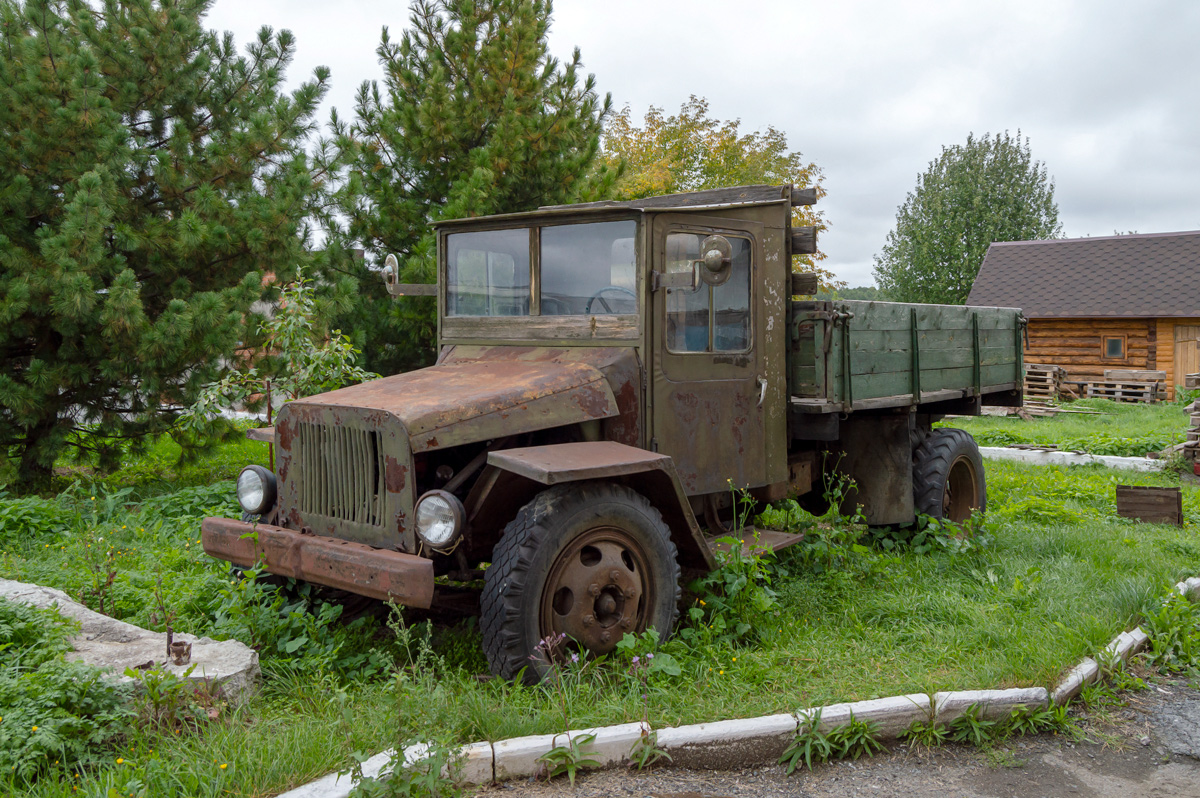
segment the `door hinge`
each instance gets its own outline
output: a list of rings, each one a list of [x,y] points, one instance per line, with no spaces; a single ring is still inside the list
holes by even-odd
[[[658,443],[656,437],[651,437],[649,448],[651,452],[658,453]]]

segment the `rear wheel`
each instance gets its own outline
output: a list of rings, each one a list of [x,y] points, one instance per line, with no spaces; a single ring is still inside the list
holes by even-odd
[[[672,630],[677,613],[680,574],[675,547],[662,517],[646,498],[624,486],[604,483],[562,485],[542,492],[520,510],[495,547],[492,565],[487,569],[481,603],[481,627],[484,647],[492,672],[511,680],[525,667],[525,682],[534,683],[548,671],[551,659],[573,648],[598,654],[610,652],[626,632],[639,633],[654,627],[664,640]],[[540,645],[541,641],[562,638],[560,642]]]
[[[914,452],[913,480],[915,511],[937,519],[961,523],[969,519],[975,510],[984,511],[986,507],[986,485],[982,459],[977,444],[970,434],[962,430],[951,428],[940,428],[932,431]]]

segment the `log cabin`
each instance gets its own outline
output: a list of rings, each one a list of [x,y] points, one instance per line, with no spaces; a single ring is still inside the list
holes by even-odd
[[[1106,370],[1165,370],[1169,397],[1186,374],[1200,372],[1200,231],[1185,232],[994,243],[990,246],[969,295],[967,305],[1021,307],[1029,320],[1025,362],[1065,367],[1069,380],[1085,382],[1102,381]]]

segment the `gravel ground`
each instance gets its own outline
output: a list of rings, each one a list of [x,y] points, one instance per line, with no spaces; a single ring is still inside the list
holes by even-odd
[[[527,796],[531,798],[588,798],[595,796],[636,796],[650,798],[730,798],[745,796],[813,798],[871,796],[896,796],[900,798],[983,798],[1087,796],[1121,798],[1200,798],[1200,692],[1179,681],[1153,685],[1146,691],[1123,694],[1129,705],[1094,714],[1082,722],[1094,741],[1074,743],[1062,737],[1047,735],[1015,739],[987,751],[958,746],[918,752],[901,746],[867,761],[832,763],[788,776],[777,766],[720,772],[662,768],[642,773],[611,771],[584,774],[572,789],[565,778],[552,783],[514,782],[491,787],[477,793],[488,798]]]

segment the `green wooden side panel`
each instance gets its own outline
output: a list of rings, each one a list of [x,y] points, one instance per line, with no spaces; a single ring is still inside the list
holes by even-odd
[[[831,403],[856,406],[867,401],[871,406],[911,404],[915,392],[963,391],[972,396],[975,388],[1021,383],[1022,319],[1017,309],[927,305],[853,301],[795,303],[788,379],[793,396],[822,398]]]

